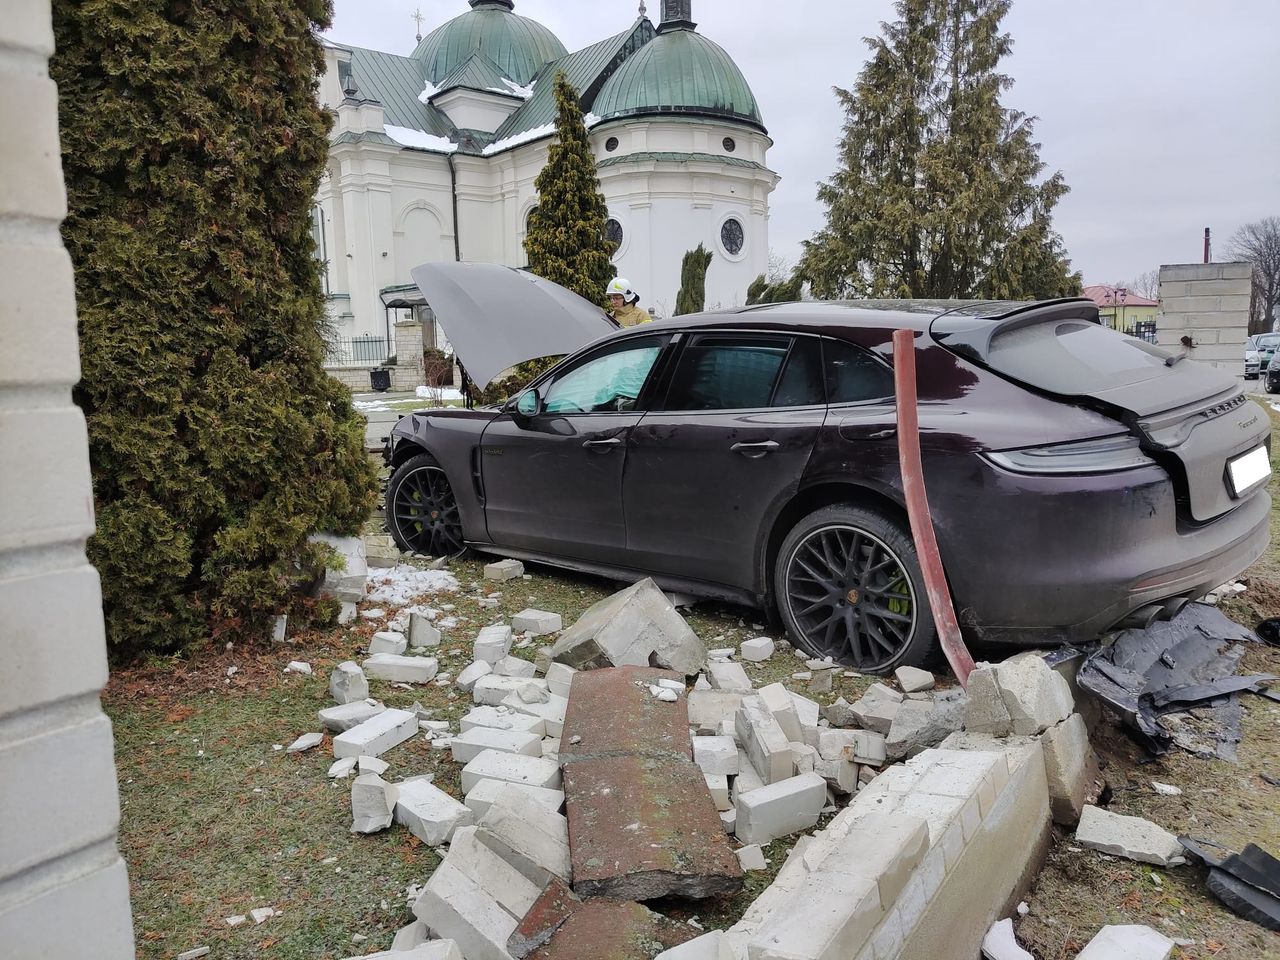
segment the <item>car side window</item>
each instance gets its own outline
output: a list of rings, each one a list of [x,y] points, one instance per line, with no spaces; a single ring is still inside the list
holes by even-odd
[[[543,407],[544,412],[556,414],[602,412],[625,412],[635,409],[644,384],[666,341],[666,337],[648,337],[628,341],[602,354],[598,354],[554,380],[546,392]]]
[[[720,335],[702,335],[694,338],[685,348],[680,358],[665,407],[671,411],[750,409],[769,407],[792,338],[784,336]]]
[[[825,363],[828,404],[863,402],[890,399],[895,396],[895,390],[893,373],[886,365],[862,349],[841,340],[824,339],[823,344]]]
[[[822,355],[819,339],[811,336],[799,336],[794,341],[772,400],[772,407],[795,407],[825,404],[825,399],[822,368]]]

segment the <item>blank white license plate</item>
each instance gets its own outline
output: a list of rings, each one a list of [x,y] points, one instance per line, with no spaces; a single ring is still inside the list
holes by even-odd
[[[1234,494],[1239,496],[1271,475],[1271,466],[1266,447],[1259,447],[1228,462],[1228,471]]]

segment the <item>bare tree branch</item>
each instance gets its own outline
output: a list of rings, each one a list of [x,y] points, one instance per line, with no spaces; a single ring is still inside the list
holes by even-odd
[[[1268,332],[1280,316],[1277,311],[1280,306],[1280,217],[1270,216],[1241,227],[1229,242],[1229,252],[1233,258],[1253,264],[1254,270],[1253,284],[1257,308],[1250,324],[1250,333]]]

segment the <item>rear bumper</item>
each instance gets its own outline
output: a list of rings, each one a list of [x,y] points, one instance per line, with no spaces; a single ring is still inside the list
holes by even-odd
[[[1270,495],[1261,490],[1212,523],[1190,528],[1179,523],[1172,482],[1158,467],[1102,477],[1032,478],[1003,473],[991,479],[1015,498],[1009,501],[1008,518],[998,530],[980,529],[971,512],[947,532],[945,552],[961,620],[973,640],[1032,645],[1090,641],[1142,607],[1181,597],[1197,598],[1241,573],[1263,554],[1269,542]],[[986,553],[987,562],[974,562],[982,555],[970,551],[975,544]]]

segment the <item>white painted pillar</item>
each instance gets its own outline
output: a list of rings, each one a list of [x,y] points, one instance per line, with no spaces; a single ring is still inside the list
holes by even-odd
[[[69,391],[80,376],[72,266],[57,229],[66,211],[57,122],[57,92],[46,71],[53,44],[49,0],[7,0],[0,22],[0,172],[0,386],[0,651],[6,664],[0,686],[0,926],[0,955],[16,958],[133,958],[134,950],[126,870],[115,843],[119,809],[111,727],[98,702],[108,674],[98,575],[85,558],[84,542],[95,529],[85,422]]]

